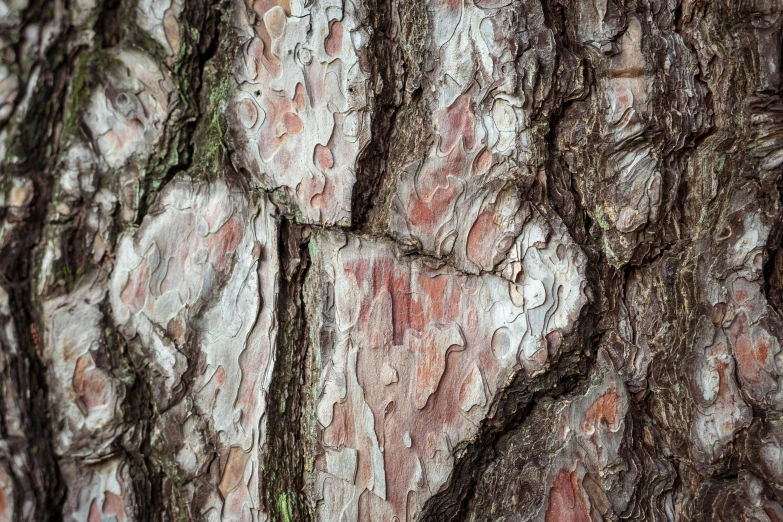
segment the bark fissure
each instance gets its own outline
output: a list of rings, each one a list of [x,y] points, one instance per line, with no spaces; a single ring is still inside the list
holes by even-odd
[[[308,356],[308,342],[305,335],[308,327],[304,307],[303,285],[310,264],[307,243],[309,232],[307,228],[282,219],[280,228],[279,253],[269,251],[269,255],[279,254],[281,260],[280,285],[276,307],[279,325],[276,367],[270,386],[269,397],[268,422],[274,429],[274,435],[269,438],[268,452],[263,467],[269,479],[264,491],[266,505],[271,519],[286,521],[310,521],[310,508],[304,492],[305,472],[308,448],[303,419],[308,398],[305,385]]]
[[[556,400],[579,389],[586,389],[586,379],[594,365],[593,356],[587,352],[575,352],[565,356],[563,361],[556,362],[547,374],[531,382],[524,376],[517,376],[493,407],[494,413],[492,417],[485,420],[475,441],[463,450],[459,463],[455,468],[454,475],[448,489],[433,497],[425,507],[420,520],[425,521],[443,521],[463,522],[471,520],[471,509],[476,491],[476,483],[487,467],[502,454],[497,449],[500,439],[516,431],[525,423],[544,397],[548,400]]]
[[[405,59],[398,47],[396,35],[397,29],[393,16],[395,8],[394,2],[387,0],[377,0],[369,3],[367,9],[372,18],[372,44],[369,51],[370,76],[373,80],[373,89],[376,93],[370,143],[365,148],[357,159],[357,181],[353,188],[351,199],[353,229],[361,230],[366,223],[386,173],[390,143],[389,136],[393,134],[401,100],[402,92],[401,86],[405,85],[406,68]]]

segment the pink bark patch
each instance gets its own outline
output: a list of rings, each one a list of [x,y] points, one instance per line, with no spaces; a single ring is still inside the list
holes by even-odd
[[[91,502],[89,511],[88,516],[87,522],[102,522],[102,519],[99,506],[98,505],[97,499],[93,499]]]
[[[332,20],[329,25],[329,34],[324,42],[324,47],[326,52],[329,56],[334,57],[338,55],[342,47],[342,43],[344,32],[344,26],[339,20]]]
[[[253,3],[253,9],[258,16],[258,21],[255,26],[256,31],[263,44],[264,61],[273,66],[279,72],[279,58],[273,55],[271,51],[272,37],[270,33],[270,29],[274,32],[275,28],[271,28],[267,28],[265,23],[263,22],[265,14],[274,7],[278,6],[282,7],[287,16],[291,16],[290,0],[255,0]]]
[[[261,100],[262,107],[266,113],[266,119],[259,131],[258,143],[262,157],[265,161],[269,161],[282,146],[289,134],[296,134],[293,132],[298,126],[301,133],[301,120],[297,123],[288,114],[295,116],[291,111],[292,105],[290,101],[284,96],[273,96],[264,96]]]
[[[138,268],[132,272],[126,285],[121,294],[121,299],[128,307],[133,314],[138,313],[144,306],[146,300],[150,274],[149,266],[145,257],[141,262]]]
[[[446,367],[446,353],[452,345],[440,335],[440,331],[434,328],[428,328],[420,338],[417,336],[412,338],[410,343],[414,356],[416,375],[415,384],[416,382],[415,400],[417,408],[422,409],[426,406],[427,400],[436,390]]]
[[[226,499],[229,493],[242,483],[246,466],[251,454],[244,452],[240,446],[232,446],[229,451],[225,468],[218,488],[223,499]]]
[[[775,383],[770,373],[772,369],[770,358],[771,338],[767,332],[759,329],[757,339],[752,335],[753,331],[748,326],[748,315],[743,311],[737,315],[727,332],[734,348],[737,364],[737,372],[742,381],[750,385],[747,390],[750,396],[760,400],[769,391],[775,387]]]
[[[773,522],[783,522],[783,517],[780,512],[779,506],[764,506],[763,509],[765,513],[770,519]],[[778,509],[775,508],[778,507]]]
[[[445,216],[450,216],[452,206],[459,191],[458,186],[449,186],[444,188],[436,190],[429,200],[415,198],[411,203],[408,212],[410,223],[415,226],[426,227],[440,224]]]
[[[110,391],[110,386],[107,378],[103,371],[93,367],[89,367],[93,364],[91,355],[83,355],[77,361],[73,377],[73,386],[74,390],[88,408],[92,409],[104,405],[108,402],[108,398]]]
[[[494,212],[487,210],[480,214],[470,230],[467,241],[467,257],[474,263],[485,270],[490,270],[494,268],[494,260],[496,253],[496,247],[498,238],[501,232],[500,227],[495,221]]]
[[[332,207],[333,203],[337,200],[334,188],[334,184],[328,177],[324,181],[323,191],[313,196],[310,201],[312,207],[319,209],[326,210]]]
[[[474,131],[474,120],[469,108],[469,99],[463,96],[459,98],[449,107],[445,111],[441,111],[437,117],[438,127],[438,132],[441,137],[439,150],[442,154],[447,155],[451,153],[462,139],[466,149],[471,149],[475,142]]]
[[[258,117],[258,112],[255,104],[250,99],[246,99],[238,102],[236,109],[240,122],[247,128],[251,128],[256,124]]]
[[[8,497],[6,492],[4,489],[0,489],[0,521],[2,522],[11,521],[8,513]]]
[[[616,427],[622,418],[620,407],[620,397],[615,388],[610,388],[599,396],[586,411],[579,428],[585,433],[591,433],[601,426],[612,427]]]
[[[281,65],[278,57],[274,56],[268,50],[271,46],[271,38],[266,31],[266,29],[262,26],[259,32],[264,34],[260,34],[258,39],[254,39],[248,46],[247,53],[255,63],[253,67],[256,77],[264,70],[270,76],[274,78],[279,77],[281,70]],[[266,43],[263,39],[264,37],[268,39],[270,43]]]
[[[326,147],[322,145],[317,144],[314,149],[314,163],[321,171],[332,168],[334,164],[334,158],[331,151]]]
[[[591,522],[588,507],[585,498],[581,491],[577,474],[563,468],[557,475],[550,490],[549,501],[549,507],[544,518],[546,522]]]
[[[476,175],[483,173],[487,171],[491,165],[492,156],[491,152],[487,149],[483,149],[477,156],[474,161],[473,165],[472,174]]]
[[[354,415],[350,401],[339,402],[334,405],[333,410],[332,422],[328,427],[324,429],[322,436],[323,443],[329,447],[341,447],[345,445],[347,441],[353,441],[355,436],[354,423]]]
[[[295,94],[293,100],[293,105],[297,111],[303,111],[306,107],[306,98],[305,91],[304,87],[302,83],[297,83],[295,90]]]
[[[267,342],[252,339],[239,357],[239,364],[242,375],[235,406],[243,410],[242,421],[244,429],[250,430],[251,426],[247,425],[249,419],[252,419],[260,398],[260,391],[262,387],[262,383],[269,357],[270,349]],[[223,380],[225,380],[225,372],[222,373]]]
[[[232,217],[214,234],[208,236],[207,242],[207,246],[209,250],[209,260],[217,271],[224,271],[226,267],[226,262],[228,258],[228,254],[235,251],[241,239],[243,231],[240,221],[236,218]]]
[[[283,115],[283,123],[285,131],[284,133],[293,134],[298,134],[302,132],[304,127],[301,118],[293,112],[288,112]]]
[[[126,517],[124,502],[120,496],[108,491],[105,491],[104,501],[102,509],[104,514],[108,516],[115,516],[118,522],[125,522],[127,518]]]

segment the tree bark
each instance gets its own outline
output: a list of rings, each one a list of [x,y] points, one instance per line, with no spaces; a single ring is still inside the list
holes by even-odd
[[[0,521],[444,521],[740,520],[783,521],[783,205],[783,102],[781,98],[782,0],[0,0]]]

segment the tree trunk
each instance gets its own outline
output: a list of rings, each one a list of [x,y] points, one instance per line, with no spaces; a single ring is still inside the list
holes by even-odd
[[[0,521],[457,521],[726,520],[783,521],[783,205],[783,103],[781,96],[783,0],[20,0],[0,2]]]

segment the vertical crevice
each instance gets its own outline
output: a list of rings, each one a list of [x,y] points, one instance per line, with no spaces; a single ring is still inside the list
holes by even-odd
[[[176,175],[190,170],[195,164],[198,176],[206,170],[200,163],[205,147],[199,145],[211,139],[210,132],[214,131],[210,125],[218,108],[210,106],[209,99],[212,92],[220,88],[217,71],[225,67],[225,58],[217,53],[225,50],[226,39],[221,42],[221,37],[226,34],[220,14],[226,9],[226,1],[221,1],[211,6],[209,2],[197,2],[187,7],[182,16],[183,26],[192,29],[185,33],[185,41],[182,45],[187,47],[187,55],[174,67],[174,77],[178,85],[181,99],[185,106],[175,122],[170,122],[161,138],[162,152],[150,158],[150,169],[154,172],[145,178],[135,225],[140,225],[157,195]],[[214,164],[223,165],[229,160],[222,155],[218,155]]]
[[[308,229],[282,218],[280,225],[279,242],[280,252],[267,254],[280,256],[280,271],[277,304],[278,335],[275,348],[276,354],[275,365],[267,401],[266,418],[268,436],[264,453],[263,473],[264,477],[263,492],[270,520],[290,522],[297,521],[305,522],[311,519],[305,493],[305,442],[304,425],[302,421],[303,409],[306,403],[305,374],[308,347],[304,301],[303,286],[310,263],[307,241],[309,234]]]
[[[406,82],[398,78],[401,71],[402,57],[397,45],[395,31],[396,25],[393,19],[393,2],[389,0],[376,0],[367,4],[373,34],[369,44],[370,51],[369,61],[370,77],[375,79],[375,85],[371,86],[375,92],[370,142],[361,153],[358,159],[357,177],[352,196],[352,229],[363,230],[381,187],[386,174],[389,151],[400,101],[401,87]]]
[[[11,317],[17,345],[13,348],[4,336],[0,338],[0,348],[6,353],[11,381],[6,384],[22,416],[19,421],[24,432],[24,440],[7,439],[5,432],[2,437],[8,445],[9,456],[17,465],[11,467],[16,495],[15,505],[20,512],[24,501],[34,500],[30,520],[62,521],[62,506],[66,491],[53,448],[53,439],[48,404],[48,390],[45,364],[42,358],[44,336],[33,299],[32,276],[34,270],[33,251],[42,229],[48,197],[45,185],[33,166],[26,166],[22,175],[33,180],[36,194],[31,214],[14,238],[0,252],[0,284],[8,293]],[[4,417],[3,426],[8,422]]]
[[[16,126],[7,141],[6,162],[0,166],[0,174],[4,183],[14,178],[28,180],[32,183],[33,196],[22,220],[4,237],[0,250],[0,285],[7,292],[15,343],[4,335],[0,337],[0,346],[6,357],[5,400],[17,401],[16,412],[3,411],[3,459],[14,464],[8,468],[13,482],[15,515],[20,520],[59,521],[63,519],[62,509],[67,487],[63,480],[54,450],[47,380],[47,370],[43,356],[45,333],[41,323],[39,299],[34,289],[36,272],[39,261],[36,251],[44,230],[52,189],[51,172],[58,153],[65,94],[72,71],[73,56],[68,55],[67,44],[72,35],[65,27],[36,63],[26,69],[39,72],[23,81],[30,82],[32,77],[36,78],[34,85],[22,85],[22,89],[28,89],[27,110],[24,115],[15,114],[6,126]],[[52,11],[43,3],[33,3],[23,15],[24,24],[45,24],[52,21]],[[9,419],[19,425],[24,435],[9,437],[6,431]],[[22,71],[21,53],[17,53]],[[21,417],[8,419],[9,414]]]

